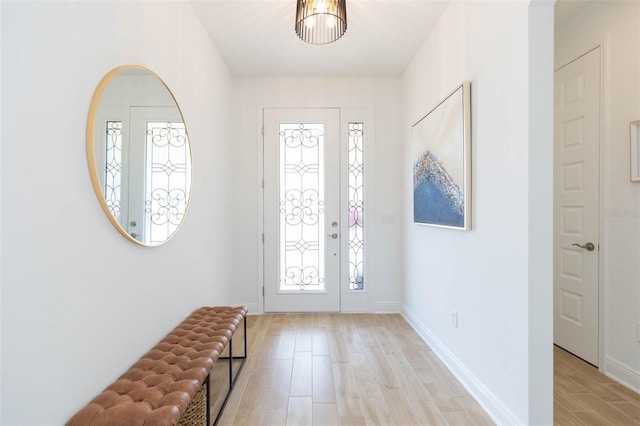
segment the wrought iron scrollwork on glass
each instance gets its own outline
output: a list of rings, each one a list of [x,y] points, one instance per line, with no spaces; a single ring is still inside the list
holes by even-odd
[[[114,217],[119,218],[121,209],[122,149],[122,127],[123,123],[120,121],[106,121],[105,156],[104,197],[108,208]]]
[[[187,138],[185,125],[181,122],[147,122],[147,140],[146,149],[147,167],[145,212],[147,216],[146,225],[146,231],[151,244],[164,241],[175,232],[181,223],[186,210],[187,196],[189,189],[189,153],[186,148]]]
[[[324,213],[322,162],[323,158],[324,124],[292,123],[294,124],[280,124],[279,133],[280,149],[279,204],[280,222],[280,291],[291,291],[324,290],[325,279],[323,255],[324,247],[323,231]]]
[[[348,125],[348,139],[349,143],[348,166],[349,195],[348,214],[349,237],[348,246],[349,252],[348,256],[349,264],[349,279],[348,290],[361,291],[365,289],[364,284],[364,216],[363,218],[364,209],[364,123],[360,122],[350,122]]]

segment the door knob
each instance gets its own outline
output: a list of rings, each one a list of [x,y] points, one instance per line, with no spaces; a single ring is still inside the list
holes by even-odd
[[[593,243],[589,242],[585,243],[587,244],[581,245],[576,243],[572,244],[572,246],[576,246],[587,250],[588,251],[594,251],[595,247]]]
[[[331,233],[333,234],[328,234],[328,237],[331,237],[332,239],[336,239],[338,238],[338,234],[336,233]]]

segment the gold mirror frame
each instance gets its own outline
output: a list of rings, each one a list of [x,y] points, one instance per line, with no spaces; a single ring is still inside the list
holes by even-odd
[[[182,112],[172,92],[163,80],[151,69],[138,65],[123,65],[112,70],[104,76],[97,86],[92,99],[89,110],[86,129],[86,152],[89,172],[93,188],[101,207],[109,221],[118,232],[128,240],[142,246],[155,247],[163,244],[170,240],[178,231],[184,222],[189,207],[190,201],[192,178],[192,159],[190,141]],[[153,243],[146,243],[135,238],[127,231],[112,212],[107,203],[103,189],[103,183],[99,175],[96,152],[96,123],[105,92],[115,77],[128,70],[134,70],[155,77],[164,88],[174,104],[184,126],[186,151],[185,156],[186,165],[185,178],[188,183],[184,200],[184,209],[180,216],[179,222],[172,231],[164,240]]]

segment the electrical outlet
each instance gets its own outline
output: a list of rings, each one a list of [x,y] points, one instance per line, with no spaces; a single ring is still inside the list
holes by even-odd
[[[452,317],[451,315],[452,322],[452,326],[457,329],[458,327],[458,315],[457,311],[453,310],[452,311]]]
[[[385,214],[381,216],[381,220],[382,224],[395,224],[395,215],[391,214]]]

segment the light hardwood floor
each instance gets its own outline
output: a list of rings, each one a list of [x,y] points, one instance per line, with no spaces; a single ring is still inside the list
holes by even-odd
[[[220,420],[219,425],[323,425],[447,425],[464,426],[493,424],[490,418],[450,373],[400,314],[267,314],[248,317],[247,328],[249,350],[248,359]],[[555,352],[555,423],[559,425],[614,425],[639,424],[640,402],[637,395],[600,374],[596,369],[556,347]],[[238,351],[240,336],[234,337],[234,354]],[[223,364],[216,366],[216,374],[224,373]]]
[[[632,391],[601,373],[593,366],[565,351],[558,347],[554,347],[554,421],[556,425],[640,425],[640,395]]]

